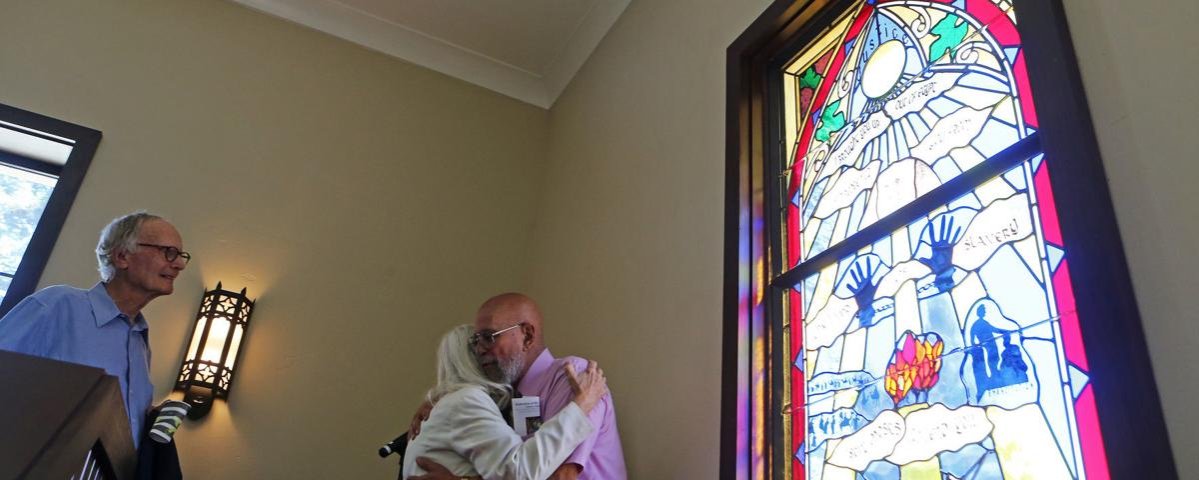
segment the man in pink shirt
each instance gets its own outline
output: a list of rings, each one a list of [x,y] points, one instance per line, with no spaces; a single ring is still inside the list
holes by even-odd
[[[493,381],[515,385],[522,398],[537,397],[541,420],[548,420],[570,403],[573,393],[563,369],[565,362],[573,363],[577,372],[587,368],[588,360],[577,357],[554,358],[543,342],[541,313],[532,298],[516,293],[507,293],[488,299],[480,308],[476,317],[474,344],[483,371]],[[550,478],[565,479],[625,480],[627,476],[611,395],[607,393],[589,415],[595,430],[568,458]],[[458,479],[440,465],[418,459],[417,463],[430,473],[410,478],[417,480]],[[415,418],[410,432],[419,432],[419,420]]]

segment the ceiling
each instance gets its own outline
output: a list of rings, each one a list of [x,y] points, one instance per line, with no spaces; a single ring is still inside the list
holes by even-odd
[[[548,110],[631,0],[233,0],[238,3],[315,29],[460,79]]]

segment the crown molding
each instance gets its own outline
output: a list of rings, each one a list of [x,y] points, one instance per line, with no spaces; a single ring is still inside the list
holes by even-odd
[[[379,17],[333,0],[232,0],[245,6],[352,42],[383,53],[482,87],[544,109],[550,108],[627,6],[631,0],[601,0],[583,17],[555,60],[545,67],[544,72],[531,72],[400,24]]]
[[[598,0],[584,17],[564,46],[558,58],[545,67],[543,87],[550,104],[542,108],[548,108],[555,102],[619,18],[632,0]]]

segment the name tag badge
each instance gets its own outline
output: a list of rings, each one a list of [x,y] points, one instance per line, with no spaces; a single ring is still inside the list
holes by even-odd
[[[527,396],[513,399],[513,426],[517,434],[523,437],[531,436],[538,430],[543,422],[540,411],[540,401],[538,396]]]

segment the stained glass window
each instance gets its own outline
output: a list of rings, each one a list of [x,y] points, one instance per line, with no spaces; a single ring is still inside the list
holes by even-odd
[[[787,148],[778,164],[780,202],[772,251],[785,271],[772,284],[789,292],[778,299],[789,377],[783,384],[781,444],[790,446],[789,479],[878,479],[1107,478],[1108,472],[1072,290],[1067,257],[1048,180],[1052,161],[1039,152],[1036,116],[1013,7],[1006,0],[862,1],[853,5],[782,68],[780,121]]]

